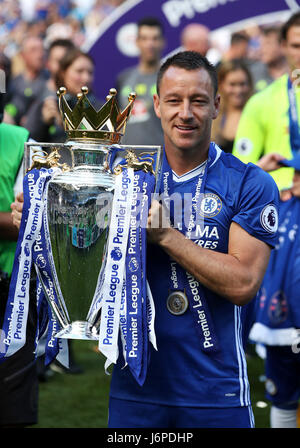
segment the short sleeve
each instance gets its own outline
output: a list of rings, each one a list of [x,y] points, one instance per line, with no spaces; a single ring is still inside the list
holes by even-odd
[[[262,114],[261,113],[263,106],[261,99],[262,94],[258,93],[249,99],[242,113],[239,123],[233,147],[233,155],[245,163],[251,162],[256,163],[260,158],[263,152],[265,143],[265,133],[264,124],[261,118]]]
[[[279,193],[278,188],[272,177],[261,169],[253,164],[249,163],[246,168],[236,199],[236,213],[232,220],[237,223],[251,235],[273,247],[277,244],[277,240],[279,198]]]

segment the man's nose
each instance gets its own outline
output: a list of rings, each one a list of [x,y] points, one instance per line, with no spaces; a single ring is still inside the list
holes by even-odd
[[[183,101],[181,105],[181,107],[179,113],[179,117],[184,120],[189,120],[193,118],[193,114],[191,109],[191,105],[189,101]]]

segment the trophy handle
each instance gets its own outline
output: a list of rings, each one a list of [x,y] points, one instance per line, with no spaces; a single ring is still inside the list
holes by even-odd
[[[56,317],[58,321],[62,328],[63,329],[64,329],[70,324],[69,320],[64,311],[63,308],[59,308],[55,301],[51,299],[48,293],[44,282],[41,275],[39,267],[35,264],[35,269],[37,273],[38,278],[42,286],[46,299],[50,306],[54,316]]]

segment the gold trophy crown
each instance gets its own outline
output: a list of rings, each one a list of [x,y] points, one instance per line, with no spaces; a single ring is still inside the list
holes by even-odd
[[[125,131],[126,125],[132,109],[136,96],[134,92],[128,96],[128,103],[122,112],[117,104],[116,97],[117,93],[116,89],[110,89],[109,94],[106,98],[106,102],[97,112],[87,97],[88,91],[88,87],[81,87],[81,93],[77,93],[77,103],[72,110],[64,96],[67,91],[65,87],[60,87],[57,93],[59,101],[59,106],[68,140],[91,140],[108,144],[118,144]]]

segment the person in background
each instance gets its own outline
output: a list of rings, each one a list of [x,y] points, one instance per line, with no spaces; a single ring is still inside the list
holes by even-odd
[[[146,145],[163,145],[163,134],[160,121],[155,115],[153,107],[153,96],[156,91],[156,76],[160,64],[162,51],[165,43],[162,26],[158,20],[154,18],[144,18],[138,24],[136,43],[140,53],[139,58],[139,62],[137,66],[126,69],[119,74],[116,81],[116,87],[118,94],[118,102],[122,110],[128,103],[128,96],[133,90],[138,94],[134,104],[129,121],[126,127],[126,133],[122,140],[121,144]]]
[[[25,121],[27,112],[34,101],[42,95],[47,81],[47,73],[44,69],[45,63],[45,53],[43,45],[43,41],[40,37],[32,36],[28,36],[23,41],[21,53],[24,63],[24,71],[11,80],[10,88],[7,97],[7,102],[5,106],[4,122],[23,126]]]
[[[300,158],[299,154],[290,160],[284,159],[279,153],[270,153],[261,158],[259,164],[264,170],[269,171],[285,166],[292,167],[295,171],[291,188],[282,191],[279,207],[279,241],[271,255],[268,267],[260,289],[254,325],[251,329],[249,337],[252,342],[263,345],[265,352],[265,380],[266,398],[271,402],[270,417],[270,427],[275,428],[297,428],[297,413],[300,394],[300,332],[300,304],[299,300],[300,282],[300,235],[299,231],[300,213]]]
[[[63,86],[68,90],[65,97],[69,102],[72,109],[77,101],[77,94],[81,92],[81,86],[87,86],[91,90],[94,73],[94,63],[90,56],[75,47],[69,47],[66,51],[59,63],[59,67],[53,75],[53,80],[55,90],[50,89],[46,92],[44,97],[34,105],[34,108],[29,113],[25,124],[34,139],[41,142],[64,142],[66,136],[58,106],[56,90]],[[101,106],[96,99],[90,90],[88,97],[96,108]]]
[[[184,50],[189,51],[194,51],[198,52],[204,56],[206,56],[211,46],[210,41],[210,30],[204,25],[196,23],[191,23],[184,28],[181,34],[180,38],[181,44]]]
[[[34,102],[31,106],[27,114],[24,125],[30,132],[32,138],[39,142],[59,142],[64,140],[65,135],[60,122],[60,118],[57,112],[57,98],[56,94],[57,90],[56,78],[59,71],[61,62],[67,53],[75,48],[74,44],[69,39],[57,39],[50,44],[48,51],[47,63],[46,65],[50,75],[43,92]]]
[[[246,65],[242,61],[236,60],[223,62],[219,67],[218,72],[219,91],[221,98],[220,112],[216,120],[214,120],[212,128],[212,140],[216,142],[225,152],[232,152],[234,140],[243,108],[253,92],[253,87],[251,74]]]
[[[278,26],[262,27],[260,42],[260,56],[259,60],[250,65],[251,73],[253,78],[254,90],[257,92],[262,90],[274,81],[283,75],[288,71],[288,66],[280,41],[280,29]]]
[[[225,61],[240,60],[248,60],[249,36],[245,32],[239,31],[241,32],[236,32],[232,33],[230,40],[230,45],[227,51],[223,53],[220,63],[215,67],[218,69],[220,64]]]
[[[27,328],[27,338],[26,343],[19,352],[13,355],[0,364],[0,427],[21,427],[36,424],[38,420],[38,375],[34,352],[34,345],[36,322],[36,313],[34,309],[34,284],[30,283],[30,304]],[[24,152],[24,144],[29,138],[29,132],[24,128],[2,122],[4,101],[4,94],[0,93],[0,100],[0,218],[0,329],[2,328],[5,310],[8,297],[10,281],[18,235],[18,230],[13,223],[10,206],[15,196],[20,192],[17,180]],[[2,346],[4,334],[0,331],[0,351]]]
[[[300,59],[300,11],[290,17],[281,29],[281,36],[282,48],[288,64],[288,72],[269,85],[268,87],[252,96],[245,105],[239,124],[234,144],[233,154],[245,163],[251,162],[256,163],[265,155],[271,153],[278,153],[285,158],[289,159],[300,150],[299,117],[300,99],[299,79]],[[293,175],[293,168],[283,167],[270,173],[276,182],[279,190],[291,187]]]

